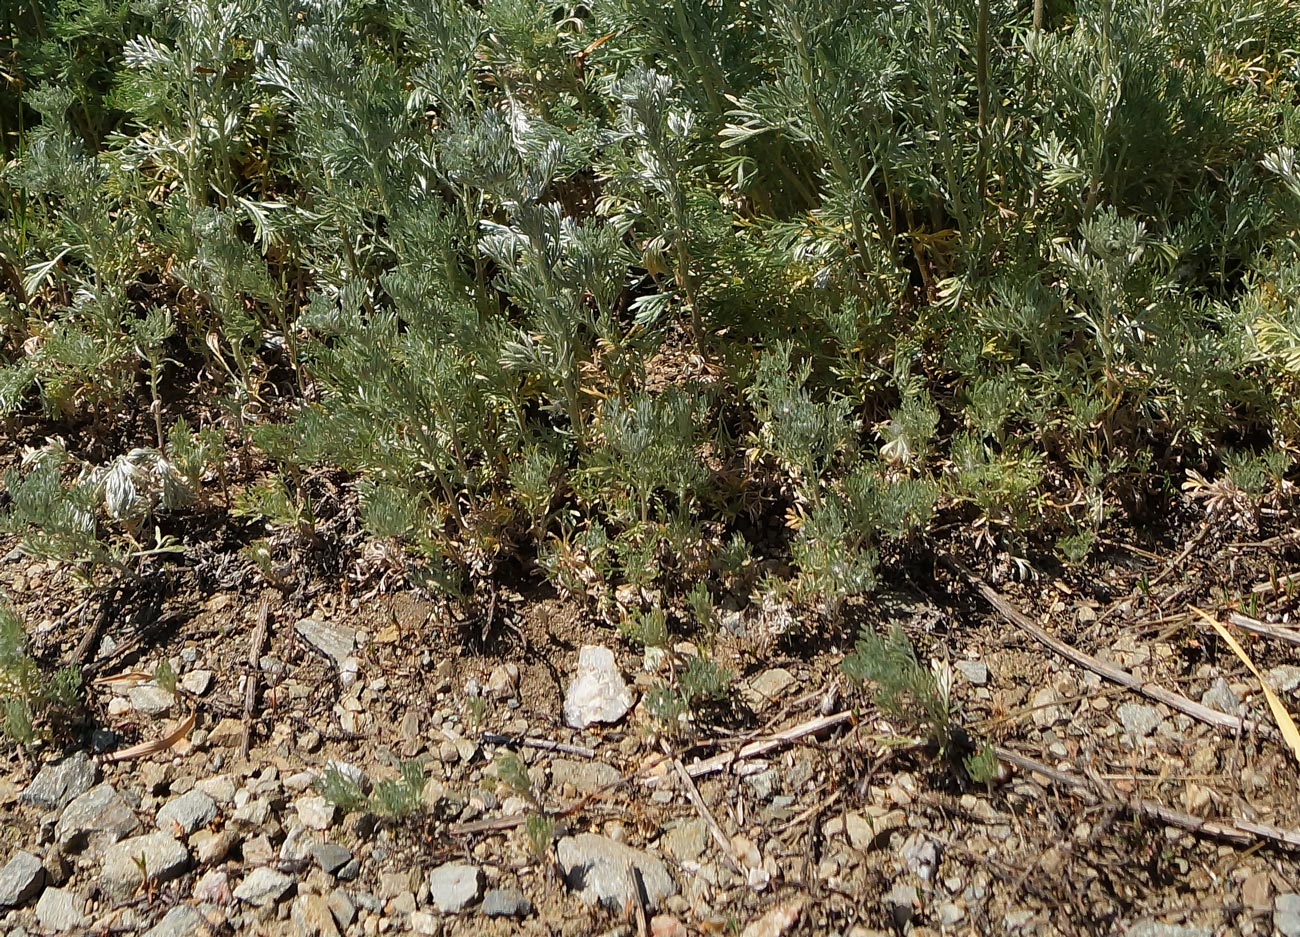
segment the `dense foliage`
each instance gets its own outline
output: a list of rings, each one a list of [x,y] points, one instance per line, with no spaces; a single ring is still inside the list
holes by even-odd
[[[2,414],[11,421],[40,417],[73,440],[107,435],[119,462],[33,455],[30,469],[10,475],[10,530],[69,532],[50,554],[122,562],[166,547],[134,539],[145,515],[205,498],[232,454],[273,466],[268,480],[233,492],[232,510],[268,519],[281,534],[253,546],[266,570],[316,523],[307,479],[320,467],[343,470],[371,539],[364,568],[456,595],[501,574],[545,578],[610,610],[670,595],[680,614],[710,624],[717,596],[828,607],[874,588],[882,564],[929,530],[969,539],[996,556],[1083,563],[1097,533],[1122,514],[1171,503],[1183,483],[1214,489],[1219,504],[1251,506],[1284,493],[1300,431],[1292,401],[1300,381],[1300,178],[1291,141],[1300,140],[1300,5],[1292,0],[1062,0],[1050,3],[848,0],[594,0],[581,6],[522,0],[37,0],[13,5],[0,50]]]

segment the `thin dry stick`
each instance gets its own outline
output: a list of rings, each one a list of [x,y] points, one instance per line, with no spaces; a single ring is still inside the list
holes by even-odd
[[[686,766],[686,771],[692,779],[728,769],[736,762],[761,756],[803,738],[849,722],[853,719],[853,711],[844,711],[839,713],[817,718],[785,730],[770,737],[752,742],[733,752],[726,752]]]
[[[510,747],[515,746],[529,747],[542,750],[574,755],[592,759],[597,756],[597,752],[590,748],[563,743],[541,738],[520,736],[512,736],[489,732],[485,732],[482,736],[483,743]]]
[[[1300,646],[1300,632],[1279,625],[1267,623],[1237,613],[1233,613],[1228,616],[1229,622],[1248,632]]]
[[[247,757],[250,749],[252,720],[260,679],[260,668],[259,664],[263,647],[266,641],[269,628],[269,599],[264,597],[259,607],[256,626],[251,639],[248,660],[248,672],[246,677],[243,719],[243,727],[240,744],[240,758]]]
[[[1134,692],[1166,705],[1193,718],[1219,728],[1235,731],[1242,729],[1273,737],[1277,734],[1270,726],[1228,715],[1158,685],[1144,682],[1119,666],[1101,660],[1077,649],[1050,635],[1021,612],[980,577],[958,561],[948,556],[940,556],[942,562],[972,584],[995,610],[1006,620],[1064,658]]]
[[[742,871],[731,853],[731,845],[729,840],[704,801],[697,787],[680,760],[676,758],[672,764],[683,786],[685,793],[705,823],[723,855],[725,861],[732,870],[738,873]]]
[[[1151,800],[1126,801],[1097,779],[1092,780],[1056,769],[1030,758],[1000,747],[995,747],[994,751],[999,758],[1024,770],[1033,772],[1082,794],[1087,800],[1101,801],[1188,831],[1192,833],[1247,846],[1263,838],[1289,849],[1300,850],[1300,831],[1286,830],[1244,819],[1214,820],[1201,818],[1170,808]]]

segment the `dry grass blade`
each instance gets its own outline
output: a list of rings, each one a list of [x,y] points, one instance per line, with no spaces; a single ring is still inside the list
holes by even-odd
[[[195,714],[191,714],[170,732],[161,738],[141,743],[119,751],[106,754],[100,760],[105,763],[114,763],[149,756],[169,749],[188,736],[195,724]]]
[[[93,680],[92,684],[96,686],[110,687],[116,690],[126,689],[153,680],[153,674],[141,672],[125,672],[118,674],[100,677]]]
[[[1225,626],[1203,610],[1195,606],[1191,606],[1191,610],[1214,628],[1238,657],[1251,671],[1259,682],[1273,716],[1284,739],[1298,762],[1300,762],[1300,731],[1280,699],[1264,679],[1258,668]]]

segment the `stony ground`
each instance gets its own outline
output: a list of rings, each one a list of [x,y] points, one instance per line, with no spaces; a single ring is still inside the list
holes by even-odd
[[[250,579],[108,615],[88,669],[91,725],[67,750],[9,751],[0,767],[0,932],[18,937],[34,934],[632,934],[1130,934],[1135,935],[1300,934],[1300,865],[1285,845],[1251,835],[1238,842],[1139,815],[1142,800],[1188,815],[1300,830],[1295,762],[1275,736],[1256,679],[1187,608],[1193,600],[1222,614],[1249,599],[1251,615],[1285,625],[1293,606],[1283,573],[1295,549],[1288,536],[1249,544],[1216,531],[1187,555],[1122,545],[1071,581],[1044,576],[994,582],[1006,599],[1063,641],[1227,714],[1260,721],[1244,731],[1211,727],[1066,662],[993,613],[968,585],[936,564],[831,628],[799,630],[760,645],[751,632],[771,610],[733,610],[714,653],[738,675],[732,694],[667,739],[649,723],[643,697],[665,660],[644,656],[580,605],[550,596],[503,596],[488,621],[463,622],[405,590],[352,596],[318,582],[278,591]],[[904,626],[924,658],[948,662],[955,714],[972,735],[1048,766],[1054,775],[1011,765],[994,785],[966,785],[903,724],[884,718],[838,669],[859,625]],[[0,584],[25,616],[43,659],[62,660],[101,616],[65,570],[12,551],[0,568]],[[1242,637],[1267,678],[1294,710],[1300,679],[1295,643]],[[157,752],[133,755],[131,746],[177,736]],[[579,677],[580,658],[607,668]],[[164,660],[176,679],[157,679]]]

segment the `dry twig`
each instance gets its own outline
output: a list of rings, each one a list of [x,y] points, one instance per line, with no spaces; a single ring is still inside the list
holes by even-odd
[[[942,562],[969,582],[1004,619],[1069,661],[1145,697],[1164,704],[1197,720],[1222,729],[1254,731],[1271,737],[1276,734],[1270,726],[1228,715],[1156,684],[1144,682],[1120,666],[1102,660],[1079,650],[1054,637],[1037,625],[980,577],[958,561],[948,556],[941,556]]]
[[[1000,759],[1023,770],[1037,774],[1053,782],[1069,788],[1089,800],[1122,807],[1132,812],[1196,834],[1241,845],[1248,845],[1263,839],[1289,849],[1300,850],[1300,831],[1287,830],[1241,818],[1221,820],[1200,818],[1149,800],[1126,801],[1098,778],[1089,779],[1057,769],[1002,747],[995,747],[995,752]]]

